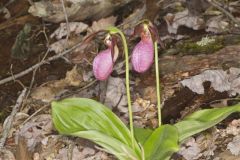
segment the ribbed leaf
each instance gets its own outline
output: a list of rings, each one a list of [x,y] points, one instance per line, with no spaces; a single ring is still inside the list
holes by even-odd
[[[71,135],[80,137],[91,140],[92,141],[106,149],[106,151],[114,155],[119,159],[122,160],[141,160],[139,159],[138,159],[136,153],[134,153],[133,149],[126,145],[120,141],[103,133],[96,131],[79,131],[81,132],[76,132],[71,134]]]
[[[147,129],[143,128],[140,128],[134,127],[134,133],[135,137],[139,144],[140,143],[142,145],[144,144],[146,140],[150,137],[153,132],[153,130],[151,129],[145,128]]]
[[[179,134],[179,138],[180,142],[189,137],[193,135],[209,128],[215,125],[225,119],[226,117],[235,112],[240,112],[240,105],[234,105],[236,106],[219,108],[210,109],[206,109],[198,111],[186,117],[184,120],[177,123],[175,125],[178,129]]]
[[[130,131],[118,117],[110,110],[102,104],[90,99],[82,98],[71,98],[56,102],[52,102],[52,111],[53,121],[56,128],[61,134],[69,135],[73,135],[92,140],[103,147],[107,147],[106,149],[120,159],[127,159],[125,154],[127,149],[129,153],[129,159],[133,159],[134,156],[136,160],[137,159],[141,159],[141,151],[139,147],[135,141],[134,148],[132,148]]]
[[[145,159],[148,160],[168,160],[174,152],[178,151],[179,148],[178,143],[178,131],[176,127],[169,125],[163,125],[156,129],[146,141],[143,146],[145,153]]]

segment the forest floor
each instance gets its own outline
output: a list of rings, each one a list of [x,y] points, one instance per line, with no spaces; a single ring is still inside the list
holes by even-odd
[[[114,66],[113,72],[107,81],[98,81],[93,77],[92,64],[93,60],[99,51],[105,48],[103,41],[104,35],[97,36],[84,46],[79,46],[87,36],[104,29],[109,26],[116,26],[123,30],[127,37],[130,54],[139,38],[132,36],[134,27],[141,19],[148,19],[156,25],[160,37],[166,48],[159,47],[159,59],[163,123],[174,123],[182,119],[190,113],[205,108],[217,108],[223,106],[230,106],[240,102],[240,2],[236,0],[227,1],[187,0],[149,0],[145,1],[133,0],[124,0],[117,5],[110,0],[98,11],[98,5],[92,5],[92,1],[85,2],[85,7],[80,9],[76,13],[74,8],[78,5],[74,0],[69,0],[64,5],[59,1],[47,1],[3,0],[0,4],[0,135],[0,149],[2,144],[5,148],[0,151],[0,160],[28,160],[32,159],[37,160],[65,160],[69,159],[76,160],[110,160],[115,158],[93,143],[84,139],[59,135],[52,124],[51,111],[51,101],[71,97],[79,97],[92,98],[103,103],[111,109],[127,124],[128,120],[127,99],[125,85],[125,77],[124,58],[120,44],[120,55]],[[173,155],[172,160],[240,160],[240,113],[235,113],[217,125],[186,140],[181,146],[179,152]],[[134,125],[139,127],[152,128],[157,127],[157,111],[156,106],[157,102],[155,80],[155,70],[153,66],[148,72],[139,74],[130,69],[130,85],[134,116]],[[17,99],[20,103],[15,113],[12,112],[18,104]],[[61,9],[66,6],[66,13]]]

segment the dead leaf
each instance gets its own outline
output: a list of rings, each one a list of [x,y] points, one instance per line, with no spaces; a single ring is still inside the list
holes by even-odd
[[[41,159],[39,160],[46,159],[52,158],[52,159],[56,157],[57,153],[62,147],[63,146],[65,146],[67,148],[68,146],[64,144],[65,143],[61,141],[61,136],[59,135],[48,135],[50,136],[43,137],[41,141],[41,145],[40,145],[41,150],[37,150],[37,153],[35,150],[34,157],[35,155],[37,160],[37,158]]]
[[[169,13],[164,18],[168,26],[168,32],[170,33],[177,34],[177,31],[180,26],[185,26],[192,29],[197,30],[203,29],[205,27],[205,23],[203,19],[199,17],[190,15],[187,9],[185,11],[179,12],[174,15]]]
[[[72,152],[72,160],[85,160],[94,155],[96,151],[93,149],[88,147],[84,147],[84,148],[81,146],[79,147],[75,145]],[[68,160],[68,155],[69,149],[66,147],[62,148],[58,151],[58,153],[55,158],[61,160]],[[96,158],[98,158],[97,156]]]
[[[185,143],[184,141],[184,146],[182,146],[178,152],[181,155],[187,160],[196,160],[200,157],[202,156],[200,154],[201,150],[193,137],[191,137],[187,139]]]
[[[132,109],[134,114],[133,117],[134,121],[134,125],[138,127],[142,127],[143,128],[148,126],[149,127],[153,128],[157,127],[158,122],[157,121],[157,109],[156,105],[153,104],[148,100],[143,99],[139,97],[133,102],[132,107]],[[128,117],[128,115],[126,112],[125,117]]]
[[[66,39],[62,39],[55,42],[50,45],[49,48],[50,51],[53,51],[58,54],[59,53],[63,52],[66,48],[72,47],[77,44],[81,42],[82,40],[81,36],[76,36],[76,37],[69,39],[68,38],[68,42]],[[81,48],[80,46],[79,48]]]
[[[235,135],[240,135],[240,119],[236,120],[234,120],[230,123],[226,129],[227,134],[231,134],[237,136]]]
[[[153,103],[157,103],[157,102],[156,87],[152,86],[149,86],[145,88],[144,87],[143,94],[144,99],[150,100],[152,104]]]
[[[237,156],[232,155],[229,151],[225,151],[219,154],[219,160],[239,160],[239,157]]]
[[[65,88],[72,86],[77,87],[83,85],[83,79],[82,74],[78,72],[77,67],[78,66],[74,66],[72,70],[67,72],[65,78],[60,80],[51,81],[44,84],[39,87],[35,88],[31,94],[31,96],[33,99],[40,100],[44,102],[50,102],[56,98],[59,95],[65,92],[66,90]]]
[[[206,31],[209,32],[217,33],[221,33],[228,30],[229,24],[227,21],[223,20],[223,16],[215,16],[217,17],[213,17],[209,19],[206,23]]]
[[[2,7],[0,10],[0,14],[2,12],[4,14],[4,18],[7,19],[11,18],[11,14],[9,10],[5,7]]]
[[[24,137],[20,136],[19,135],[18,140],[17,144],[18,144],[16,148],[16,154],[17,160],[32,160],[32,152],[28,150],[28,148],[26,142],[27,141]]]
[[[105,1],[97,0],[67,0],[65,6],[69,21],[80,21],[88,19],[94,19],[94,20],[109,16],[110,15],[116,10],[120,7],[125,5],[134,0],[122,0],[117,2],[109,0],[103,0]],[[62,7],[61,1],[55,0],[56,1],[48,0],[42,0],[37,2],[33,2],[29,8],[28,12],[34,16],[40,17],[44,20],[50,22],[57,23],[65,21],[65,16]]]
[[[21,136],[25,140],[29,151],[34,151],[35,146],[39,143],[40,143],[43,138],[44,137],[48,134],[52,133],[53,128],[52,119],[51,115],[46,114],[42,114],[33,118],[28,122],[23,125],[16,133],[16,144]]]
[[[116,107],[118,108],[120,112],[127,112],[127,100],[126,93],[125,84],[123,79],[119,78],[110,77],[107,83],[108,83],[107,87],[105,100],[104,104],[109,107],[112,108]]]
[[[211,82],[211,86],[217,91],[222,92],[226,91],[231,95],[239,94],[240,92],[240,77],[238,77],[240,72],[240,69],[236,68],[230,68],[228,74],[228,71],[218,70],[207,70],[200,74],[192,77],[190,79],[186,79],[182,81],[181,82],[182,85],[187,87],[193,91],[194,92],[200,94],[204,94],[204,88],[202,84],[207,81]]]
[[[135,26],[139,23],[140,20],[142,20],[147,8],[146,9],[146,4],[145,2],[141,8],[139,8],[135,9],[132,14],[130,14],[126,19],[125,17],[122,24],[123,26],[123,30],[125,31],[126,35],[130,35],[129,36],[133,34]]]
[[[107,27],[111,26],[115,26],[115,21],[116,23],[117,18],[113,16],[109,16],[111,17],[104,18],[97,21],[94,21],[91,27],[89,29],[88,27],[88,32],[91,33],[98,32],[98,31],[107,29]]]
[[[31,92],[31,96],[33,99],[40,100],[44,102],[50,102],[55,99],[55,98],[59,93],[64,92],[64,89],[67,85],[65,80],[64,79],[62,80],[51,81],[45,84],[34,89],[32,93]]]
[[[69,25],[69,31],[70,33],[74,32],[75,35],[77,35],[87,30],[88,26],[87,24],[80,22],[70,22],[68,23]],[[50,36],[52,38],[54,37],[59,40],[60,39],[61,39],[66,36],[67,36],[68,32],[67,26],[66,23],[60,23],[60,27],[55,30]]]
[[[25,113],[19,112],[17,112],[15,117],[11,128],[9,132],[8,137],[12,137],[13,133],[15,132],[17,127],[26,119],[30,116],[29,115]],[[9,120],[10,116],[9,116],[4,120],[3,127],[4,128],[5,128],[7,124],[8,122],[9,124]]]
[[[5,149],[1,149],[0,152],[0,160],[15,160],[15,156],[14,155],[10,150]]]
[[[229,149],[232,154],[236,156],[239,156],[240,154],[240,136],[238,135],[234,137],[232,142],[228,143],[227,148],[228,149]]]
[[[32,4],[29,8],[28,12],[34,16],[41,17],[45,20],[48,21],[56,23],[63,21],[65,18],[64,19],[64,14],[62,10],[62,5],[60,1],[50,1],[46,0],[48,1],[41,1],[32,3]],[[66,7],[66,9],[68,16],[71,16],[77,13],[81,7],[80,5],[71,5],[70,7]]]
[[[68,71],[67,71],[65,79],[64,79],[66,83],[70,86],[74,86],[76,87],[81,85],[81,82],[83,82],[83,77],[81,73],[79,73],[79,71],[77,69],[77,65],[75,65],[72,70]]]

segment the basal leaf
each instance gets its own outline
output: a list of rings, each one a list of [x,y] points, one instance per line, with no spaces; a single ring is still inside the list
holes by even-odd
[[[139,144],[140,143],[142,146],[145,142],[153,132],[153,130],[151,129],[145,128],[147,129],[143,128],[140,128],[134,127],[134,131],[135,137]]]
[[[96,141],[95,139],[100,139],[100,137],[105,137],[105,139],[110,139],[116,142],[111,144],[110,145],[111,141],[105,141],[105,145],[102,143],[97,143],[105,147],[109,143],[110,148],[112,147],[111,152],[113,155],[117,151],[120,155],[119,150],[115,150],[115,149],[121,146],[125,146],[123,148],[131,148],[132,145],[130,131],[118,117],[109,109],[100,103],[90,99],[82,98],[68,98],[70,99],[65,99],[61,101],[56,102],[52,102],[52,111],[53,121],[56,128],[61,134],[70,135],[75,135],[83,138],[87,138],[91,140]],[[134,156],[139,159],[141,156],[141,152],[140,148],[135,140],[134,148],[128,152],[134,153]],[[86,133],[96,133],[91,137],[86,137]]]
[[[88,139],[103,147],[108,152],[116,156],[118,159],[123,160],[140,160],[132,148],[118,140],[103,133],[96,131],[90,130],[88,131],[82,131],[73,133],[70,135],[77,136],[83,138]]]
[[[162,125],[154,131],[151,135],[145,142],[143,146],[144,150],[145,158],[147,160],[168,160],[174,152],[178,151],[179,148],[178,143],[178,132],[176,127],[175,126],[167,125]]]
[[[206,109],[198,111],[188,116],[183,120],[175,124],[175,125],[178,129],[179,133],[179,138],[180,142],[189,137],[193,135],[209,128],[215,125],[225,119],[226,117],[235,112],[240,112],[240,106],[239,104],[234,106],[228,107],[218,108],[210,109]]]

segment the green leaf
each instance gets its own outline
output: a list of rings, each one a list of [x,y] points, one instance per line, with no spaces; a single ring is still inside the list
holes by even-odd
[[[178,142],[178,131],[176,127],[175,126],[167,125],[162,125],[154,131],[151,135],[146,141],[143,146],[145,154],[145,159],[148,160],[166,160],[170,159],[171,155],[179,149]]]
[[[91,130],[89,131],[82,131],[73,133],[70,135],[76,136],[87,139],[91,140],[100,145],[107,150],[105,151],[108,152],[116,156],[118,159],[123,160],[140,160],[140,158],[137,158],[136,153],[128,146],[118,140],[103,133],[96,131]]]
[[[125,126],[123,122],[109,109],[100,103],[90,99],[82,98],[71,98],[56,102],[52,102],[52,110],[53,122],[56,128],[61,134],[78,136],[84,138],[91,140],[105,148],[111,153],[120,159],[126,160],[127,159],[133,159],[134,156],[136,160],[137,159],[141,159],[141,152],[140,148],[135,140],[134,148],[132,148],[131,137],[129,129]],[[126,158],[126,150],[129,154],[128,158]]]
[[[179,134],[179,138],[180,142],[189,137],[193,135],[209,128],[215,125],[225,119],[226,117],[235,112],[240,112],[240,106],[239,104],[231,107],[227,107],[210,109],[206,109],[198,111],[186,117],[184,120],[177,123],[174,125],[178,128]]]
[[[153,130],[151,129],[145,128],[147,129],[143,128],[140,128],[134,127],[134,134],[137,141],[138,141],[142,146],[145,142],[153,132]]]

